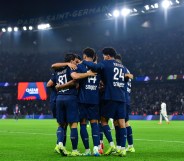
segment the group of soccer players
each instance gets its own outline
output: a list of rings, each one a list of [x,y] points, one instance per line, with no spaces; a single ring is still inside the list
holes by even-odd
[[[85,48],[83,51],[83,61],[76,54],[65,54],[65,62],[52,64],[52,68],[54,72],[51,78],[47,83],[47,87],[51,87],[52,91],[50,101],[51,108],[54,116],[56,119],[58,124],[57,135],[57,142],[55,150],[65,156],[82,156],[80,155],[88,156],[92,155],[96,156],[100,156],[101,154],[108,155],[126,156],[126,152],[135,152],[133,145],[133,140],[132,129],[128,121],[129,120],[128,116],[130,105],[131,80],[133,76],[126,67],[122,65],[121,58],[112,47],[107,47],[102,50],[104,60],[99,63],[96,62],[97,56],[93,48]],[[77,128],[79,122],[80,124],[80,134],[85,148],[85,152],[81,154],[78,150],[78,132]],[[70,137],[72,145],[72,152],[69,152],[66,148],[66,138],[67,126],[70,126]],[[116,135],[116,147],[113,140],[110,128],[107,121],[111,118],[114,120],[115,131]],[[89,145],[89,137],[86,126],[88,121],[90,122],[92,134],[93,144],[94,145],[92,154]],[[103,153],[102,132],[104,133],[110,145],[107,151]],[[128,146],[126,149],[126,139],[128,142]]]

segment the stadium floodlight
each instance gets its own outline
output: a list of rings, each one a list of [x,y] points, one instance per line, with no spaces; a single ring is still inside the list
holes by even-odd
[[[137,12],[137,9],[135,8],[132,9],[134,10],[132,11]]]
[[[7,30],[8,32],[12,32],[12,27],[8,27]]]
[[[50,24],[41,24],[36,27],[40,30],[45,30],[50,28],[51,27]]]
[[[177,0],[176,1],[176,3],[178,4],[181,3]]]
[[[126,17],[127,16],[130,14],[131,10],[127,8],[123,8],[121,12],[122,16]]]
[[[18,27],[14,27],[14,31],[17,32],[18,31]]]
[[[6,32],[6,29],[4,28],[2,28],[2,32]]]
[[[158,3],[155,3],[154,6],[156,8],[160,7],[159,6]]]
[[[25,26],[23,26],[23,30],[26,31],[27,29],[27,27]]]
[[[154,5],[150,5],[152,6],[150,7],[154,9],[156,7]]]
[[[31,26],[29,26],[29,30],[33,30],[33,27]]]
[[[108,13],[108,16],[112,17],[112,14],[110,13]]]
[[[144,7],[147,11],[148,10],[150,9],[149,5],[145,5]]]
[[[117,16],[118,18],[120,14],[119,10],[114,10],[113,12],[113,16],[117,18]]]
[[[169,8],[171,4],[170,1],[166,0],[164,0],[162,3],[162,7],[165,9]]]

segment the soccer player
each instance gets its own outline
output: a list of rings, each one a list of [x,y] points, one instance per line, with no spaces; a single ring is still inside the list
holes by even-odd
[[[129,70],[125,67],[127,71],[127,74],[125,74],[125,89],[126,105],[126,114],[125,123],[127,131],[127,138],[128,146],[126,150],[128,152],[135,152],[135,149],[133,145],[133,139],[132,128],[129,122],[130,105],[130,101],[131,97],[130,98],[131,90],[131,79],[133,79],[133,75],[131,74],[130,74]],[[117,122],[118,121],[114,121],[114,122],[116,133],[117,149],[121,148],[120,147],[119,138],[120,138],[119,133],[119,128]],[[122,65],[122,60],[121,55],[117,54],[115,58],[117,62],[121,63]]]
[[[160,115],[160,122],[157,124],[162,124],[162,115],[166,121],[167,125],[168,124],[170,123],[167,115],[166,104],[165,102],[161,102],[161,106]]]
[[[20,109],[18,104],[16,104],[13,111],[14,111],[14,116],[15,120],[18,120],[18,117],[20,113]]]
[[[50,88],[51,89],[50,98],[50,108],[52,112],[53,118],[56,118],[56,103],[57,93],[57,89],[55,88],[56,84],[56,73],[57,69],[55,72],[55,69],[52,73],[51,79],[47,82],[47,88]],[[64,139],[63,144],[65,148],[66,141],[66,138],[67,126],[65,126],[64,131]],[[57,140],[55,149],[54,150],[55,152],[60,153],[58,142],[58,140]],[[74,83],[72,79],[68,84],[69,85],[74,85]],[[63,86],[59,88],[65,88],[66,85],[66,83],[65,86],[61,85]]]
[[[116,61],[115,62],[116,51],[112,48],[104,48],[102,52],[103,52],[104,61],[100,62],[102,63],[95,64],[91,62],[83,61],[84,64],[93,69],[96,71],[100,71],[101,73],[102,80],[104,84],[104,93],[103,98],[105,102],[104,106],[102,107],[101,116],[101,121],[103,128],[104,133],[106,137],[110,144],[110,148],[106,151],[105,155],[109,155],[116,150],[112,137],[110,128],[108,124],[109,117],[110,118],[115,118],[115,116],[118,120],[119,130],[121,138],[120,139],[121,146],[121,150],[118,151],[120,157],[121,156],[126,156],[126,148],[125,150],[127,131],[126,132],[125,119],[126,111],[125,100],[125,93],[124,82],[125,70],[124,66]]]
[[[68,67],[66,67],[63,71],[63,68],[57,70],[56,75],[56,83],[58,84],[57,89],[59,89],[56,100],[56,116],[58,124],[60,125],[57,131],[58,141],[60,151],[62,155],[66,156],[66,155],[74,156],[78,156],[82,155],[78,152],[77,148],[78,144],[78,137],[77,124],[79,120],[78,106],[77,101],[77,91],[76,86],[71,86],[67,88],[63,89],[60,89],[60,86],[65,84],[72,80],[73,79],[71,75],[73,71]],[[65,129],[67,122],[70,126],[71,130],[70,137],[72,144],[73,152],[72,150],[71,154],[67,151],[63,144],[64,138],[64,127]],[[69,63],[76,65],[76,56],[73,54],[67,54],[65,57],[66,66]],[[90,72],[80,74],[78,74],[77,78],[84,78],[90,76],[94,76],[94,73]],[[56,68],[61,67],[65,63],[57,63],[52,65],[52,68]]]
[[[99,87],[100,79],[99,75],[96,75],[96,76],[84,78],[79,80],[79,87],[78,96],[80,119],[80,132],[83,143],[86,150],[83,154],[85,156],[90,156],[91,152],[89,146],[89,138],[86,126],[87,125],[87,121],[89,120],[91,125],[93,142],[94,146],[93,151],[93,155],[98,156],[100,156],[98,145],[100,144],[99,131],[99,127],[98,123],[99,117]],[[94,49],[90,48],[87,48],[83,50],[83,60],[90,61],[88,62],[93,62],[94,56],[95,58],[95,53]],[[88,67],[82,63],[77,66],[77,70],[70,75],[75,79],[77,79],[76,76],[79,73],[85,73],[88,71]]]

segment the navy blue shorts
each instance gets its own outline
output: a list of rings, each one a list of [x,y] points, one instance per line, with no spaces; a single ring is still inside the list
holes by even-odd
[[[130,109],[130,105],[128,104],[126,104],[126,115],[125,122],[129,121],[129,117]]]
[[[50,102],[50,109],[52,112],[53,118],[56,118],[56,102],[52,101],[54,102]]]
[[[84,119],[91,120],[99,120],[99,106],[94,104],[87,104],[79,103],[79,112],[80,120]]]
[[[104,106],[102,106],[101,111],[101,116],[110,119],[108,118],[119,119],[125,119],[126,115],[126,104],[124,102],[114,101],[106,100],[104,104]]]
[[[57,121],[59,124],[68,123],[79,122],[79,111],[78,107],[77,98],[76,96],[68,95],[58,95],[56,101],[56,115]]]

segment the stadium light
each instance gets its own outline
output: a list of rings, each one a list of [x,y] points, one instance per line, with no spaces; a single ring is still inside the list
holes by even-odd
[[[110,13],[108,13],[108,16],[112,17],[112,14]]]
[[[36,27],[40,30],[50,29],[49,28],[51,27],[50,24],[41,24]]]
[[[137,12],[137,9],[135,8],[132,9],[134,10],[132,11]]]
[[[33,28],[32,26],[29,26],[29,29],[30,31],[34,29]]]
[[[2,32],[6,32],[6,29],[4,28],[2,28]]]
[[[158,3],[155,3],[154,6],[156,8],[160,7],[159,6]]]
[[[150,5],[152,6],[150,7],[154,9],[156,7],[154,5]]]
[[[149,5],[146,5],[144,6],[146,10],[149,10],[150,9]]]
[[[181,3],[177,0],[176,1],[176,3],[178,4]]]
[[[166,0],[164,0],[162,3],[162,7],[165,9],[169,8],[171,4],[170,1]]]
[[[117,18],[117,16],[118,18],[120,14],[119,10],[114,10],[113,12],[113,16]]]
[[[130,14],[131,10],[127,8],[123,8],[121,12],[122,16],[126,17],[127,16]]]
[[[26,31],[27,29],[27,27],[25,26],[23,26],[23,30]]]
[[[12,28],[10,27],[8,27],[7,30],[8,32],[12,32]]]
[[[17,32],[18,31],[18,27],[14,27],[14,31]]]

